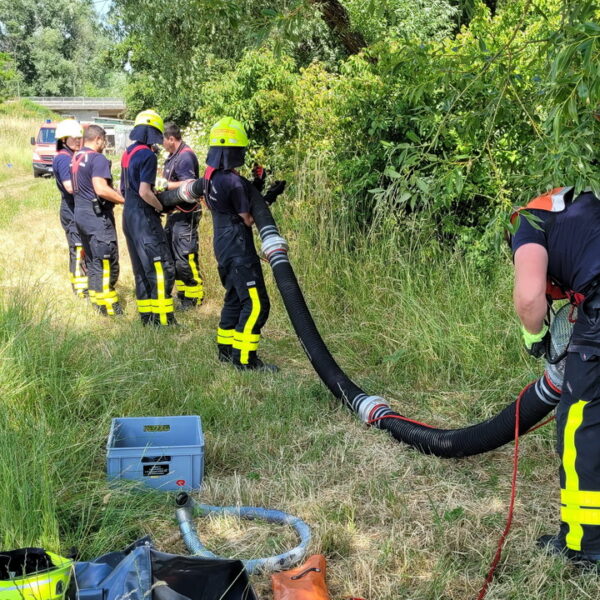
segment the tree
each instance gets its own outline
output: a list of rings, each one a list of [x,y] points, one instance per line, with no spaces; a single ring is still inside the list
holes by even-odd
[[[32,95],[81,95],[89,82],[93,82],[97,88],[107,84],[111,76],[102,60],[108,45],[106,32],[101,27],[90,0],[0,0],[0,51],[9,54],[13,59],[15,67],[23,82],[21,93]]]
[[[6,99],[10,94],[10,84],[15,79],[16,75],[13,62],[9,54],[4,53],[0,53],[0,101]]]
[[[334,37],[338,39],[348,54],[356,54],[362,50],[367,45],[364,36],[353,28],[346,8],[337,0],[310,0],[320,11],[324,20]]]

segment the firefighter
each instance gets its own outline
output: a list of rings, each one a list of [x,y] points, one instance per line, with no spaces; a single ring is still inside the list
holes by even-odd
[[[151,146],[163,143],[164,126],[162,118],[152,110],[145,110],[138,114],[129,137],[134,142],[127,149],[122,158],[121,190],[126,199],[123,217],[123,228],[129,249],[135,280],[137,307],[143,324],[164,325],[177,324],[173,312],[173,300],[171,296],[175,275],[174,265],[160,218],[163,208],[153,191],[157,173],[157,157]]]
[[[180,310],[188,310],[202,302],[204,296],[203,283],[199,270],[198,261],[199,251],[198,228],[201,215],[200,203],[194,205],[178,206],[167,216],[165,232],[175,265],[175,281]],[[163,138],[163,146],[170,153],[164,164],[163,176],[166,181],[166,189],[176,189],[186,181],[199,179],[199,165],[195,152],[183,141],[179,127],[173,123],[168,123],[165,127]]]
[[[252,216],[249,189],[250,182],[238,174],[235,169],[244,164],[248,140],[243,124],[230,117],[224,117],[211,129],[206,171],[204,175],[206,204],[211,211],[214,229],[214,249],[221,281],[226,291],[217,334],[218,358],[224,362],[230,362],[239,369],[278,371],[277,366],[264,364],[257,354],[261,330],[269,316],[270,304],[263,277],[260,261],[255,249],[252,228],[254,221]]]
[[[533,200],[525,208],[527,213],[520,213],[518,227],[512,239],[515,272],[514,301],[516,312],[522,324],[522,332],[527,352],[538,357],[544,354],[549,333],[545,318],[547,311],[547,293],[569,298],[578,305],[577,318],[568,350],[562,392],[556,413],[557,433],[557,449],[561,462],[559,473],[561,493],[561,525],[557,534],[541,536],[537,543],[551,552],[561,554],[572,560],[593,563],[600,561],[600,202],[591,192],[583,192],[575,197],[573,188],[557,188]]]
[[[55,131],[56,145],[57,152],[53,159],[52,167],[58,189],[61,195],[61,201],[59,214],[61,223],[66,235],[69,252],[69,277],[74,293],[80,297],[86,296],[88,289],[87,271],[85,261],[85,256],[81,239],[75,223],[73,189],[71,179],[70,166],[73,154],[81,148],[83,129],[80,123],[73,119],[66,119],[58,123]]]
[[[89,125],[84,133],[82,148],[74,154],[71,164],[71,174],[75,203],[74,215],[88,263],[88,283],[89,297],[92,304],[102,315],[119,315],[123,313],[115,287],[119,274],[118,246],[113,209],[113,204],[123,204],[124,200],[120,193],[112,188],[111,162],[103,155],[106,144],[106,131],[98,125]]]

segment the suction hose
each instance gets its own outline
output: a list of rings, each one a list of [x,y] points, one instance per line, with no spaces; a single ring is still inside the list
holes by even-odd
[[[185,183],[175,189],[163,191],[158,193],[157,196],[164,209],[171,209],[183,204],[195,204],[203,193],[203,180],[199,179]]]
[[[316,327],[299,286],[287,254],[287,244],[280,234],[270,211],[258,191],[252,191],[253,214],[262,242],[262,249],[271,267],[286,308],[295,330],[312,365],[329,390],[359,416],[362,421],[388,431],[397,440],[412,446],[421,452],[447,458],[469,456],[489,451],[499,447],[514,439],[516,400],[494,417],[483,422],[466,428],[449,430],[433,428],[410,421],[391,410],[388,403],[381,397],[367,394],[352,381],[340,368],[326,346]],[[524,391],[520,405],[520,431],[524,433],[554,409],[560,397],[558,381],[552,381],[554,374],[547,370],[545,375]]]
[[[272,215],[262,196],[252,185],[248,185],[252,198],[252,212],[262,243],[262,250],[272,268],[273,274],[292,324],[312,366],[329,390],[349,408],[355,412],[363,422],[387,431],[397,440],[407,444],[424,453],[446,458],[455,458],[474,455],[493,450],[514,439],[516,400],[495,416],[483,422],[462,429],[438,429],[414,422],[393,411],[386,400],[379,396],[367,394],[344,373],[330,353],[321,336],[310,313],[288,257],[288,244],[280,234]],[[524,433],[553,410],[560,398],[560,388],[562,381],[559,365],[547,365],[546,373],[533,384],[523,391],[520,403],[520,433]],[[202,194],[202,180],[197,180],[190,188],[193,194]]]
[[[194,523],[194,518],[212,513],[232,515],[247,519],[261,519],[271,523],[276,523],[288,525],[294,528],[300,538],[300,543],[290,551],[271,557],[246,560],[242,561],[249,574],[260,572],[270,572],[287,569],[299,562],[307,552],[311,537],[310,528],[304,521],[279,510],[267,509],[255,507],[221,507],[197,503],[187,494],[183,492],[178,495],[176,499],[177,508],[176,515],[186,548],[194,555],[210,558],[221,558],[208,550],[199,539]]]

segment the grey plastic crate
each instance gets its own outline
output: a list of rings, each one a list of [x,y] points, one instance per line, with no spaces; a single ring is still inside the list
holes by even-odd
[[[200,416],[172,416],[170,417],[134,417],[113,419],[107,445],[107,475],[109,479],[123,479],[140,481],[146,486],[163,490],[187,490],[200,488],[203,479],[204,457],[204,442]]]

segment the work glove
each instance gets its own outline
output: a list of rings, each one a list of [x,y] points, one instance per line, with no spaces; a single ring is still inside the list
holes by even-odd
[[[286,180],[278,180],[273,183],[268,189],[264,195],[264,199],[267,205],[270,205],[275,202],[278,196],[283,193],[286,185]]]
[[[260,193],[264,188],[266,176],[266,171],[263,166],[259,165],[258,163],[254,163],[252,171],[253,179],[252,184]]]
[[[539,358],[545,354],[546,350],[546,343],[550,335],[548,327],[545,323],[542,329],[538,334],[533,334],[526,330],[524,326],[522,326],[522,332],[523,338],[527,352],[532,356]]]
[[[156,180],[155,184],[155,188],[156,192],[160,192],[166,190],[168,186],[168,183],[166,179],[162,177],[157,177]]]

